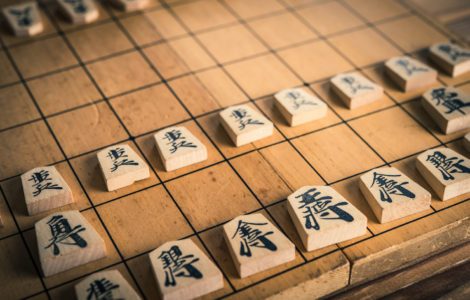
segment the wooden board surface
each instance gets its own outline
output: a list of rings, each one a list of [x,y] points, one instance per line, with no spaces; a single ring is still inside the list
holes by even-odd
[[[0,289],[5,298],[61,299],[73,294],[73,286],[86,276],[99,270],[118,269],[142,296],[155,300],[158,294],[148,258],[149,252],[167,241],[189,237],[221,268],[224,276],[224,288],[203,298],[261,298],[320,297],[401,269],[470,240],[470,194],[443,202],[432,193],[431,209],[387,224],[379,224],[359,190],[359,176],[376,167],[393,166],[432,192],[415,168],[414,159],[421,151],[438,146],[450,147],[469,157],[462,145],[464,131],[444,136],[420,105],[419,96],[425,89],[403,94],[384,74],[383,61],[405,52],[427,63],[425,49],[433,43],[456,38],[401,1],[363,0],[310,1],[292,0],[225,0],[153,1],[144,12],[122,13],[102,1],[98,4],[100,16],[97,22],[86,25],[70,25],[57,13],[54,1],[40,1],[44,32],[35,38],[13,38],[3,23],[0,32],[0,212],[5,227],[0,229]],[[43,279],[39,269],[34,223],[46,215],[27,216],[20,180],[20,174],[39,165],[54,165],[72,189],[76,203],[57,210],[78,209],[104,239],[108,250],[107,258]],[[305,251],[286,210],[286,197],[301,186],[330,184],[368,217],[368,233],[362,237],[312,252]],[[238,277],[223,238],[222,225],[239,214],[261,212],[284,232],[296,245],[296,259],[289,263],[244,279]],[[97,151],[118,143],[128,144],[151,165],[151,177],[114,192],[107,192],[96,157]],[[163,127],[184,125],[207,147],[208,161],[166,173],[155,148],[153,134]],[[218,113],[222,108],[239,103],[248,104],[273,121],[275,128],[271,137],[235,149],[219,122]],[[327,118],[290,128],[274,106],[273,93],[289,87],[301,87],[325,101],[329,106]],[[385,96],[377,102],[351,111],[330,90],[329,77],[345,71],[357,71],[384,87]],[[470,73],[453,79],[441,73],[435,86],[454,85],[470,93]],[[413,282],[428,275],[412,276]]]

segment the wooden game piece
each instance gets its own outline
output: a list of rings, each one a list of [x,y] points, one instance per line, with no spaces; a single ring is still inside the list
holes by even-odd
[[[112,191],[132,184],[136,181],[142,180],[148,178],[150,175],[148,166],[129,145],[123,144],[109,147],[97,153],[98,160],[105,180],[108,191]]]
[[[466,134],[463,139],[464,146],[469,153],[470,151],[470,132]]]
[[[72,191],[55,167],[51,166],[45,166],[32,169],[21,176],[21,180],[27,209],[29,215],[35,215],[45,211],[60,207],[74,202],[73,198]]]
[[[20,4],[5,7],[2,11],[4,16],[13,32],[17,36],[32,36],[41,33],[43,30],[43,26],[39,12],[38,6],[36,2],[28,2]]]
[[[118,8],[123,10],[127,12],[144,9],[148,4],[150,2],[147,0],[112,0],[112,1]]]
[[[306,250],[311,251],[364,235],[367,230],[367,217],[362,213],[331,187],[327,186],[304,186],[288,196],[287,207],[288,211]]]
[[[388,60],[385,64],[385,69],[390,78],[402,89],[406,92],[430,85],[436,81],[437,77],[437,72],[428,66],[408,56],[401,56],[397,57],[394,57]]]
[[[470,71],[470,50],[462,47],[456,44],[450,43],[439,43],[432,45],[429,49],[429,55],[432,60],[437,64],[448,74],[453,77],[455,77]]]
[[[463,129],[470,128],[470,96],[461,90],[451,87],[441,87],[432,89],[423,94],[422,99],[422,104],[425,109],[431,116],[443,132],[447,134],[455,132]]]
[[[106,257],[106,247],[104,241],[95,230],[81,214],[77,210],[54,213],[36,222],[35,227],[40,261],[45,278],[46,277],[56,274],[101,258]]]
[[[80,24],[91,23],[99,17],[99,12],[94,3],[93,0],[57,0],[57,2],[60,7],[62,11],[71,22],[75,24]]]
[[[444,201],[461,195],[470,192],[470,160],[451,149],[447,148],[439,148],[426,151],[418,156],[416,162],[417,168],[424,178],[436,193],[440,199]]]
[[[294,260],[295,256],[295,246],[287,237],[261,214],[257,213],[258,214],[244,215],[235,218],[223,226],[225,240],[227,244],[235,266],[241,278],[243,278]]]
[[[431,194],[419,185],[394,167],[384,167],[369,171],[360,177],[359,185],[362,192],[369,205],[380,223],[385,223],[410,215],[423,211],[430,208]]]
[[[177,127],[170,127],[156,133],[154,136],[156,142],[156,146],[166,171],[170,171],[203,161],[207,159],[207,152],[206,148],[189,130],[182,126]]]
[[[256,111],[247,105],[238,105],[227,108],[220,112],[221,123],[231,139],[237,147],[247,144],[252,142],[272,135],[273,131],[273,123]]]
[[[183,240],[167,242],[151,252],[149,255],[153,271],[160,294],[160,298],[164,300],[178,299],[179,300],[196,298],[207,294],[217,290],[223,288],[223,278],[222,274],[215,264],[201,251],[191,239],[185,239]]]
[[[340,99],[345,103],[348,108],[353,109],[370,103],[380,99],[383,97],[383,88],[362,76],[357,73],[345,73],[334,76],[330,81],[333,91],[337,94]]]
[[[309,122],[326,116],[327,112],[327,105],[323,102],[300,88],[292,88],[290,89],[286,89],[279,92],[274,95],[276,106],[290,126],[295,126]]]
[[[111,270],[107,271],[103,271],[95,273],[87,277],[75,286],[75,292],[78,300],[101,299],[117,299],[136,300],[140,300],[141,298],[121,274],[118,270]]]

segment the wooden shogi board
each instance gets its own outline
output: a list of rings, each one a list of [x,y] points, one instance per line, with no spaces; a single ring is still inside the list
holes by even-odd
[[[100,18],[92,24],[74,26],[63,20],[52,1],[39,1],[45,32],[33,38],[16,38],[7,32],[5,24],[1,25],[0,78],[0,211],[5,227],[0,229],[0,287],[3,299],[69,299],[76,283],[93,272],[106,269],[118,269],[137,291],[149,299],[158,298],[147,253],[167,241],[188,237],[194,240],[222,270],[225,282],[224,288],[203,298],[261,298],[270,296],[290,298],[295,295],[313,298],[365,282],[415,263],[470,240],[470,194],[444,202],[433,196],[431,208],[419,214],[380,225],[359,190],[358,177],[372,168],[390,165],[396,167],[431,192],[430,187],[417,172],[414,162],[417,153],[438,146],[450,147],[469,157],[462,145],[463,132],[443,136],[418,101],[424,89],[403,94],[384,74],[383,62],[391,57],[406,53],[426,61],[426,48],[436,42],[455,39],[452,35],[407,4],[399,1],[365,0],[312,1],[292,0],[222,0],[176,1],[154,1],[142,12],[122,13],[102,1],[98,4]],[[47,278],[41,276],[33,224],[48,213],[27,217],[19,174],[40,165],[55,165],[72,189],[76,202],[62,210],[78,209],[106,240],[107,258]],[[362,237],[312,252],[305,252],[286,210],[286,197],[302,185],[331,185],[368,217],[368,233]],[[252,212],[262,212],[298,246],[294,261],[244,279],[238,278],[223,238],[221,225],[238,215]],[[151,167],[150,178],[113,192],[107,192],[96,158],[96,151],[117,143],[129,144]],[[154,145],[153,133],[170,125],[184,125],[207,146],[209,160],[172,172],[165,172]],[[218,113],[223,107],[245,102],[274,121],[275,129],[271,137],[238,148],[234,147],[219,122]],[[273,106],[273,93],[288,87],[301,87],[321,98],[329,107],[327,117],[291,129]],[[385,96],[375,103],[349,111],[330,90],[328,79],[338,73],[355,70],[384,87]],[[453,79],[441,73],[435,86],[454,85],[470,93],[470,73]],[[457,254],[432,270],[415,274],[407,283],[416,281],[457,263]],[[468,254],[459,257],[459,262],[468,258]]]

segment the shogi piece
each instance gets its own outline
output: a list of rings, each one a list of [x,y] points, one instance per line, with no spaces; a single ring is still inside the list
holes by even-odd
[[[205,146],[187,129],[181,126],[182,127],[173,127],[167,128],[158,132],[154,135],[157,149],[166,171],[170,171],[203,161],[207,159],[207,151]]]
[[[259,113],[247,105],[239,105],[227,108],[220,112],[221,123],[231,139],[237,147],[247,144],[252,142],[272,135],[273,131],[273,123],[271,122]]]
[[[140,10],[144,9],[148,4],[150,0],[112,0],[112,1],[118,8],[123,10],[127,12],[131,11]]]
[[[53,275],[104,257],[106,256],[106,248],[103,240],[94,229],[80,213],[81,212],[75,210],[54,213],[42,219],[35,224],[35,229],[38,246],[39,256],[43,272],[45,277]]]
[[[295,256],[295,246],[286,236],[262,215],[258,214],[245,215],[235,218],[223,226],[224,236],[235,266],[241,278],[243,278],[294,260]]]
[[[35,168],[23,174],[21,177],[26,206],[29,215],[35,215],[45,211],[60,207],[74,202],[73,196],[70,188],[55,167],[50,166]]]
[[[331,86],[333,90],[346,105],[348,108],[353,109],[370,103],[380,99],[383,97],[383,88],[362,76],[357,73],[344,73],[334,76],[331,80]]]
[[[327,113],[327,105],[322,101],[313,96],[307,92],[299,88],[293,88],[291,89],[286,89],[279,92],[274,95],[276,106],[290,126],[294,126],[302,124],[325,117]]]
[[[136,181],[142,180],[150,176],[148,166],[129,145],[123,144],[109,147],[97,153],[98,160],[105,180],[108,191],[112,191],[132,184]]]
[[[77,300],[102,299],[117,299],[136,300],[140,300],[141,298],[130,285],[118,270],[112,270],[108,271],[104,271],[93,274],[87,277],[75,286],[75,289]]]
[[[287,205],[288,211],[306,250],[311,251],[348,240],[365,234],[367,230],[367,217],[362,213],[331,187],[327,186],[304,186],[296,191],[287,198]]]
[[[470,192],[470,160],[449,148],[439,148],[426,151],[417,157],[416,165],[418,170],[440,198],[440,199],[444,201],[461,195]]]
[[[464,146],[469,153],[470,151],[470,132],[466,134],[463,139]]]
[[[60,7],[63,13],[72,23],[77,24],[82,24],[89,23],[95,21],[99,17],[99,13],[93,1],[94,0],[57,0],[58,4]]]
[[[455,44],[451,43],[438,43],[430,47],[429,51],[429,55],[432,60],[437,64],[448,74],[453,77],[455,77],[470,71],[470,50],[467,49]]]
[[[154,274],[160,294],[160,298],[164,300],[178,299],[179,300],[196,298],[217,290],[223,288],[223,277],[221,272],[211,260],[197,247],[193,241],[189,239],[167,242],[150,253],[149,256]]]
[[[17,36],[32,36],[41,33],[43,30],[43,25],[40,16],[38,6],[36,2],[21,3],[23,4],[14,5],[3,8],[2,12],[13,32]]]
[[[461,90],[451,87],[441,87],[432,89],[423,94],[422,99],[422,105],[435,121],[442,131],[447,134],[462,130],[470,127],[470,96]]]
[[[372,170],[361,176],[359,184],[360,189],[372,210],[380,223],[385,223],[413,214],[423,211],[430,208],[431,194],[426,190],[395,168],[393,167],[385,167]]]
[[[414,90],[433,84],[437,78],[437,72],[433,69],[417,60],[407,56],[401,56],[397,57],[394,57],[385,62],[386,72],[393,81],[402,89],[406,92]]]

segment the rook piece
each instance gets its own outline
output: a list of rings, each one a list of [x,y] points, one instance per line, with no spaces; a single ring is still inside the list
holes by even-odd
[[[41,33],[43,30],[43,25],[40,16],[38,7],[36,2],[29,2],[5,7],[2,11],[13,32],[17,36],[32,36]]]
[[[111,270],[109,271],[103,271],[90,275],[75,286],[75,289],[77,300],[103,299],[115,299],[136,300],[140,300],[141,298],[134,290],[118,270]]]
[[[29,215],[35,215],[45,211],[73,203],[73,196],[70,188],[56,169],[56,168],[52,166],[35,168],[23,174],[21,178],[27,210]]]
[[[413,58],[406,56],[402,56],[398,57],[394,57],[385,62],[386,72],[397,85],[406,92],[430,85],[436,81],[437,76],[437,72],[433,69]]]
[[[360,189],[372,210],[380,223],[385,223],[416,213],[423,211],[430,208],[431,194],[415,182],[395,168],[391,167],[385,167],[372,170],[361,176],[359,184]]]
[[[331,80],[331,85],[333,90],[346,105],[348,108],[353,109],[370,103],[380,99],[383,97],[383,89],[381,87],[357,73],[344,73],[335,76]]]
[[[464,146],[469,153],[470,151],[470,132],[466,134],[463,139]]]
[[[418,156],[416,162],[417,168],[422,175],[439,197],[443,201],[459,196],[468,192],[470,192],[470,160],[456,152],[448,148],[439,148],[426,151]]]
[[[82,215],[77,210],[54,213],[42,219],[35,224],[35,229],[38,245],[39,257],[44,275],[46,277],[62,272],[98,259],[102,258],[106,256],[106,250],[104,241]]]
[[[148,5],[149,1],[147,0],[112,0],[113,2],[118,8],[123,10],[127,12],[132,11],[145,9],[144,8]]]
[[[57,0],[58,3],[62,11],[71,22],[75,24],[80,24],[89,23],[97,19],[99,15],[99,13],[93,1],[94,0]]]
[[[158,132],[154,135],[158,152],[160,156],[166,171],[170,171],[203,161],[207,159],[207,151],[205,146],[187,129],[181,126],[182,127],[173,127],[167,128]]]
[[[223,226],[224,236],[235,266],[241,278],[246,277],[271,268],[288,262],[294,260],[295,256],[295,246],[283,233],[274,226],[261,214],[258,213],[256,214],[246,215],[240,216],[232,220]]]
[[[448,74],[453,77],[455,77],[470,71],[470,50],[467,49],[455,44],[449,43],[438,43],[431,46],[429,50],[430,58],[444,70]]]
[[[212,261],[197,247],[193,241],[189,239],[167,242],[150,253],[149,256],[160,294],[160,298],[164,300],[177,299],[179,300],[196,298],[217,290],[223,288],[223,279],[222,274]]]
[[[327,112],[327,105],[322,101],[311,95],[305,91],[299,88],[293,88],[291,89],[286,89],[279,92],[274,95],[276,106],[290,126],[294,126],[306,123],[326,116]]]

